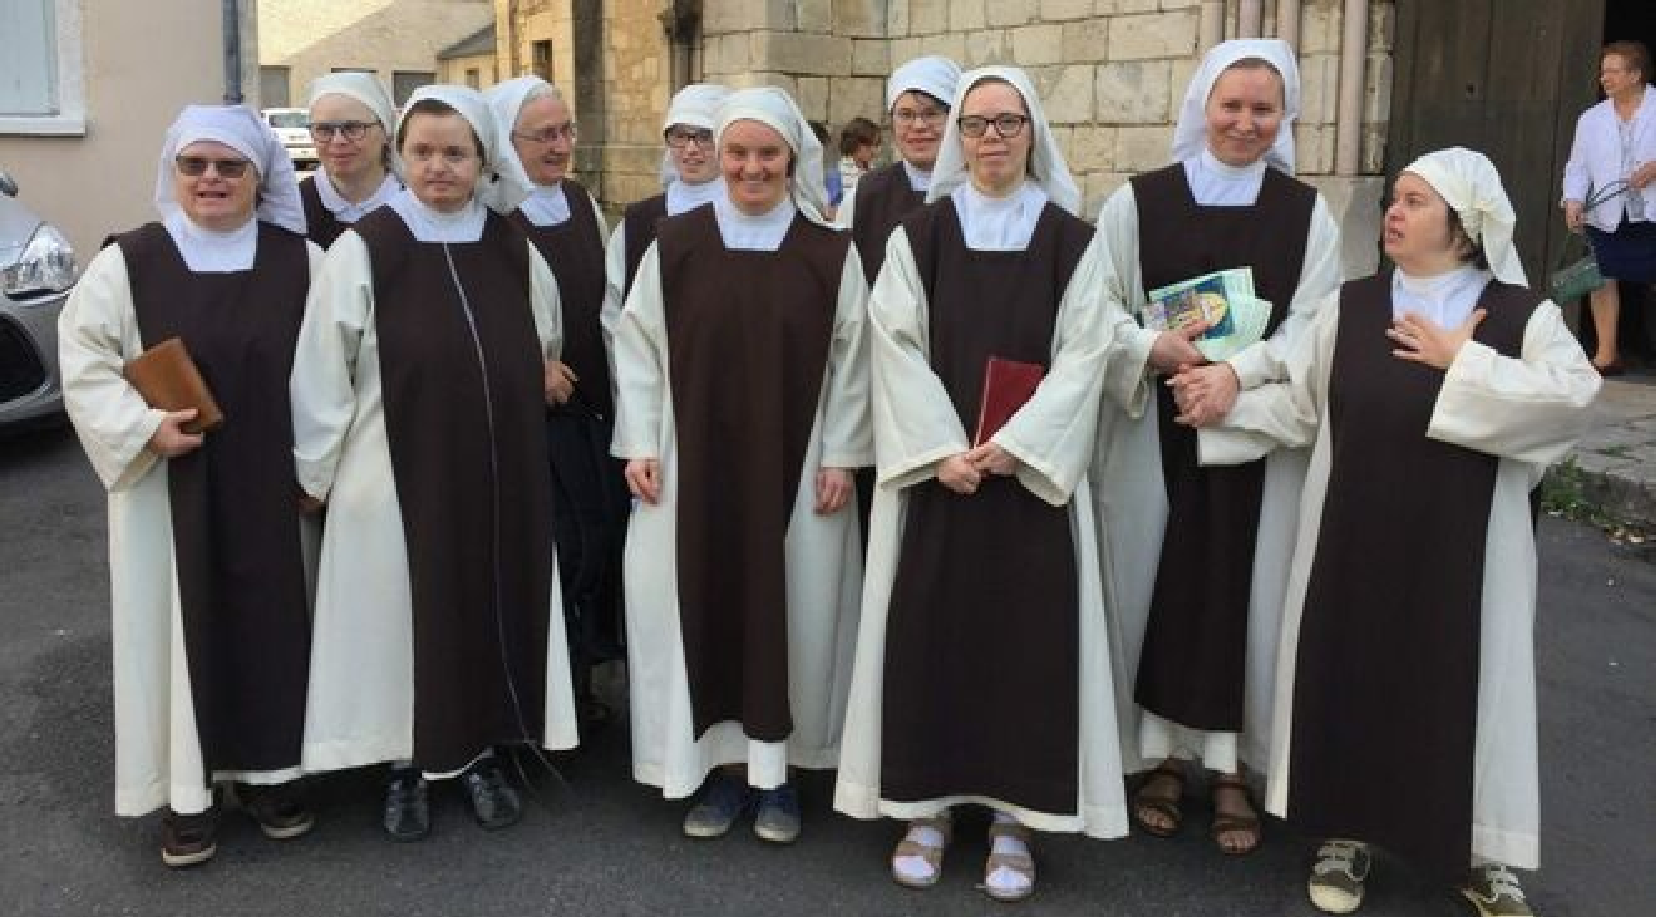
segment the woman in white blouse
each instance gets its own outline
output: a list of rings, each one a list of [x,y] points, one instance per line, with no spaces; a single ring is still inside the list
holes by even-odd
[[[1606,46],[1601,57],[1600,82],[1607,98],[1584,113],[1578,120],[1563,185],[1565,217],[1570,230],[1587,233],[1605,283],[1591,294],[1590,303],[1597,343],[1593,364],[1605,376],[1617,375],[1623,371],[1618,349],[1617,330],[1620,307],[1618,280],[1651,284],[1654,276],[1654,214],[1657,210],[1652,194],[1654,145],[1657,141],[1657,91],[1649,84],[1649,57],[1641,43],[1621,40]],[[1617,194],[1615,187],[1624,184],[1625,190]]]

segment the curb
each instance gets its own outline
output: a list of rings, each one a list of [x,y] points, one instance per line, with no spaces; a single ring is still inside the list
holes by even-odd
[[[1542,489],[1546,500],[1569,515],[1578,516],[1607,526],[1650,537],[1657,531],[1657,492],[1650,481],[1642,481],[1618,470],[1591,467],[1607,458],[1597,453],[1576,453],[1564,462],[1549,469],[1542,482]]]

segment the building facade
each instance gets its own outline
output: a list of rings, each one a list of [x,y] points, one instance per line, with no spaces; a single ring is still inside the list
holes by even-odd
[[[314,78],[336,71],[366,71],[378,74],[400,104],[417,87],[438,81],[438,53],[492,25],[495,13],[490,0],[354,0],[348,4],[331,0],[258,0],[259,60],[262,104],[266,107],[304,106],[307,87]]]

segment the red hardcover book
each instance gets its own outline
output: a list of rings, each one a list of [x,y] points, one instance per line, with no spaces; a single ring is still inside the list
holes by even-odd
[[[1044,365],[1017,361],[991,356],[986,363],[979,415],[973,442],[975,447],[991,439],[1021,407],[1032,397],[1044,376],[1046,369]]]

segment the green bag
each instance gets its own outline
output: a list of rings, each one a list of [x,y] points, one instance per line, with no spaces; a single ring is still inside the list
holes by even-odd
[[[1591,293],[1605,284],[1595,257],[1582,233],[1572,232],[1565,246],[1559,264],[1550,276],[1549,295],[1554,303],[1561,305]]]

